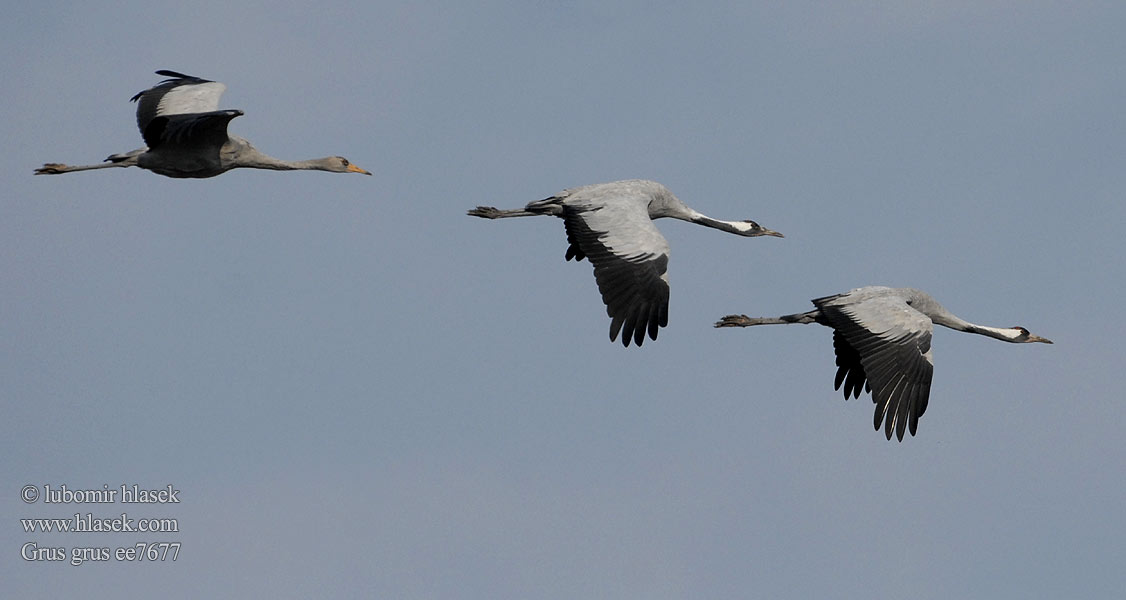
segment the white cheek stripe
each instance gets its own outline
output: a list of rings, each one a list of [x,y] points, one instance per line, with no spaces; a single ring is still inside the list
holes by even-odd
[[[998,328],[983,326],[979,326],[979,329],[991,331],[1004,338],[1014,340],[1020,337],[1022,334],[1020,330],[1007,328]]]

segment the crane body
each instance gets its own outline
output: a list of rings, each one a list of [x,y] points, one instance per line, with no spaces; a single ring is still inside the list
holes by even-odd
[[[162,69],[156,73],[170,78],[133,96],[131,101],[137,102],[137,123],[146,145],[129,152],[111,155],[101,164],[72,166],[60,163],[46,163],[35,171],[35,175],[56,174],[98,169],[135,166],[172,178],[210,178],[236,168],[250,168],[280,170],[316,170],[342,173],[347,172],[372,174],[339,156],[299,161],[287,161],[269,156],[259,151],[244,139],[228,134],[227,127],[231,120],[245,113],[240,110],[218,110],[219,98],[226,89],[225,84]]]
[[[668,243],[652,222],[657,218],[676,218],[747,237],[764,236],[784,237],[779,233],[765,228],[753,221],[726,221],[714,219],[686,206],[663,185],[653,181],[633,179],[572,188],[545,199],[529,203],[524,208],[505,210],[480,206],[468,211],[468,215],[491,219],[546,215],[563,218],[569,245],[565,256],[566,260],[591,260],[596,280],[611,321],[609,336],[613,342],[621,332],[623,345],[628,347],[631,341],[641,347],[647,333],[650,339],[656,340],[659,328],[668,324],[669,283],[667,270],[670,250]]]
[[[934,324],[965,332],[979,334],[1013,343],[1052,342],[1021,327],[1000,328],[973,324],[948,311],[931,296],[917,289],[870,286],[812,300],[816,308],[812,311],[770,318],[751,318],[744,315],[729,315],[715,323],[715,327],[744,327],[770,324],[817,323],[834,329],[833,341],[838,369],[834,381],[835,389],[842,390],[846,400],[851,396],[857,399],[863,391],[870,392],[875,405],[874,426],[878,431],[883,424],[887,440],[894,434],[901,442],[907,429],[915,436],[919,419],[927,408],[933,372],[932,336]]]

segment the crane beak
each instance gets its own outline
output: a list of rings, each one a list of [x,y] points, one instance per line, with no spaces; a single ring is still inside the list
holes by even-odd
[[[1049,339],[1032,334],[1030,334],[1026,342],[1038,342],[1050,344],[1054,343]]]
[[[353,164],[349,164],[347,168],[348,171],[351,172],[359,173],[371,176],[373,174]]]

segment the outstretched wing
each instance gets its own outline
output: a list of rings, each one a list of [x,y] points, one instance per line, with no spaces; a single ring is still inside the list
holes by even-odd
[[[584,199],[580,195],[563,200],[563,217],[570,246],[567,252],[567,260],[588,258],[594,267],[594,274],[611,322],[609,334],[613,342],[621,332],[623,345],[629,346],[631,340],[638,346],[642,346],[646,333],[655,341],[659,328],[668,324],[669,286],[667,272],[669,245],[648,217],[647,200],[627,196]]]
[[[834,344],[838,369],[835,380],[836,390],[844,383],[844,397],[859,397],[862,386],[871,393],[875,404],[874,425],[877,430],[883,422],[886,436],[890,441],[893,429],[900,442],[907,428],[915,436],[919,417],[926,411],[933,371],[933,359],[930,346],[933,328],[930,318],[909,306],[905,298],[894,295],[869,295],[849,293],[813,300],[834,330]]]
[[[163,146],[176,146],[182,149],[206,149],[217,152],[228,139],[227,126],[231,119],[244,114],[242,110],[225,110],[203,113],[175,114],[166,116],[162,115],[153,118],[141,133],[150,150],[155,150]]]
[[[138,126],[143,136],[150,124],[156,117],[192,113],[207,113],[217,111],[220,97],[226,88],[225,84],[166,70],[159,70],[156,74],[170,77],[157,85],[135,95],[131,100],[138,102],[137,113]]]

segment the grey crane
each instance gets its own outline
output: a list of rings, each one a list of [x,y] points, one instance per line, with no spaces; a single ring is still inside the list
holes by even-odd
[[[919,419],[927,408],[933,369],[931,340],[934,324],[966,332],[984,335],[1011,343],[1052,342],[1021,327],[1000,328],[972,324],[950,313],[928,294],[917,289],[870,286],[852,290],[846,293],[814,299],[815,310],[773,318],[750,318],[744,315],[730,315],[715,323],[715,327],[743,327],[766,324],[817,323],[833,328],[837,370],[834,383],[837,390],[844,386],[844,398],[858,398],[862,391],[870,392],[875,403],[874,426],[877,431],[883,422],[886,437],[890,441],[893,430],[901,442],[907,427],[915,436]]]
[[[137,102],[137,122],[146,146],[126,153],[110,155],[102,164],[75,166],[48,162],[34,171],[36,175],[55,174],[104,168],[136,166],[173,178],[209,178],[235,168],[251,168],[281,170],[317,170],[341,173],[350,172],[372,175],[339,156],[300,161],[288,161],[274,158],[260,152],[244,139],[227,134],[227,126],[231,120],[245,113],[240,110],[218,110],[218,101],[226,88],[224,84],[167,70],[160,70],[155,73],[169,78],[130,99]]]
[[[651,220],[670,217],[703,225],[747,237],[764,236],[784,237],[779,233],[765,228],[753,221],[724,221],[711,218],[686,206],[661,184],[645,180],[627,180],[572,188],[542,200],[529,203],[522,209],[503,210],[480,206],[468,211],[468,215],[492,219],[544,215],[563,218],[569,246],[565,256],[567,260],[588,258],[593,265],[596,281],[611,320],[609,336],[613,343],[621,331],[623,345],[628,347],[631,340],[641,347],[647,331],[651,339],[656,340],[659,327],[667,326],[668,319],[669,286],[667,271],[670,247]]]

